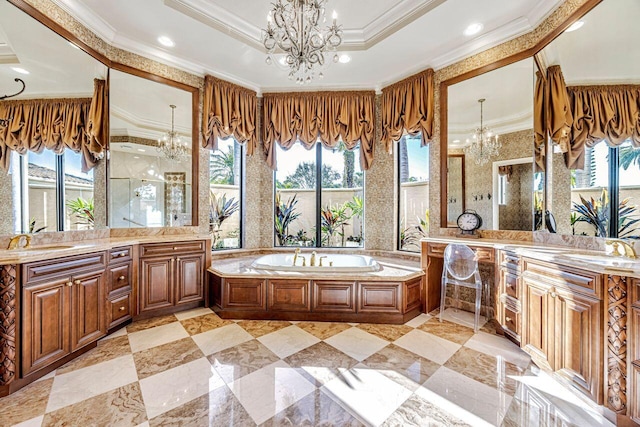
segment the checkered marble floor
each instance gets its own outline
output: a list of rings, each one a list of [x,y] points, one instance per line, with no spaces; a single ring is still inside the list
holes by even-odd
[[[532,365],[528,356],[504,337],[497,336],[487,324],[475,335],[470,327],[471,313],[446,311],[442,324],[437,317],[424,314],[402,325],[269,321],[225,321],[206,308],[189,311],[133,323],[99,342],[99,346],[16,393],[0,400],[0,425],[39,426],[318,426],[467,426],[611,425],[593,408]],[[544,410],[530,403],[532,393],[550,403]]]

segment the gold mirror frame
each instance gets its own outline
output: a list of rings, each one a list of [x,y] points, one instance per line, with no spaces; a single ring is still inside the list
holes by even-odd
[[[192,215],[191,226],[198,227],[198,211],[199,161],[200,140],[199,123],[199,107],[200,99],[199,88],[179,82],[111,60],[104,55],[82,41],[68,30],[23,0],[7,0],[7,1],[51,30],[79,48],[109,68],[133,75],[190,92],[192,96],[192,193]],[[105,127],[109,130],[109,117],[107,113]],[[108,179],[106,193],[109,198]],[[107,130],[107,142],[111,136]],[[109,218],[108,211],[104,215]]]
[[[527,58],[533,57],[539,69],[541,67],[535,55],[566,30],[570,26],[604,0],[588,0],[574,12],[561,24],[532,47],[516,54],[501,59],[497,61],[448,79],[441,82],[439,87],[440,137],[440,228],[447,228],[448,220],[448,181],[447,176],[448,170],[448,90],[450,86]]]

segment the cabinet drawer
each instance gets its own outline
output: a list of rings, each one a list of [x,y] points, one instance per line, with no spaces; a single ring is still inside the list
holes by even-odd
[[[519,283],[518,276],[507,269],[503,268],[501,270],[502,283],[503,287],[503,292],[507,295],[518,300],[519,296]]]
[[[640,308],[640,279],[629,279],[631,280],[630,284],[631,296],[631,303],[639,308]]]
[[[482,246],[467,245],[476,252],[479,262],[488,263],[493,263],[495,259],[495,249]],[[427,250],[427,254],[430,256],[440,257],[444,257],[444,251],[448,245],[443,243],[428,243]],[[466,243],[459,242],[459,244],[464,244]]]
[[[504,314],[503,318],[504,322],[503,327],[509,331],[514,335],[519,337],[520,333],[519,320],[519,314],[514,310],[506,305],[503,306]]]
[[[125,289],[130,289],[131,283],[131,262],[123,265],[109,268],[109,287],[108,292],[121,291]]]
[[[400,283],[395,284],[387,283],[383,284],[360,282],[359,287],[358,312],[373,312],[396,313],[400,313]]]
[[[106,252],[96,252],[92,253],[72,256],[51,260],[28,263],[23,265],[23,274],[25,286],[29,286],[29,282],[44,280],[53,278],[57,280],[61,278],[68,277],[73,273],[91,270],[104,269],[106,262]]]
[[[537,281],[542,281],[550,287],[552,286],[562,288],[580,293],[586,296],[595,297],[602,300],[602,274],[583,270],[564,265],[560,265],[524,258],[523,261],[523,274]]]
[[[429,256],[443,257],[444,255],[444,251],[447,245],[448,244],[438,243],[428,243],[427,248],[427,252]]]
[[[109,301],[110,311],[109,309],[110,316],[110,320],[109,329],[110,329],[119,324],[124,322],[132,317],[131,294],[126,294],[115,299]]]
[[[508,268],[516,271],[520,271],[520,257],[516,253],[509,251],[500,251],[500,255],[499,258],[501,267]]]
[[[109,263],[111,264],[128,261],[132,260],[132,246],[128,246],[124,247],[114,248],[109,251]]]
[[[144,257],[166,255],[176,255],[188,253],[196,253],[205,251],[205,241],[189,241],[185,242],[165,243],[146,244],[140,246],[140,256]]]
[[[268,303],[269,310],[278,311],[310,311],[311,306],[310,289],[310,282],[305,280],[269,280],[269,293],[270,299]]]

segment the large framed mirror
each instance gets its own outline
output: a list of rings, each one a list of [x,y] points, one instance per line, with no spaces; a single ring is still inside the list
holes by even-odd
[[[197,206],[198,156],[197,126],[198,98],[198,89],[174,82],[126,69],[112,69],[110,75],[110,144],[109,167],[109,207],[110,227],[115,228],[168,227],[197,225]]]
[[[533,110],[534,66],[533,59],[529,57],[485,73],[481,73],[464,80],[450,83],[446,92],[447,121],[441,131],[446,145],[446,192],[442,198],[443,219],[448,227],[455,227],[458,216],[466,209],[475,211],[482,219],[482,229],[531,231],[533,227]]]
[[[537,55],[548,89],[549,114],[546,119],[550,126],[549,142],[545,148],[547,186],[546,208],[555,215],[558,233],[580,236],[640,238],[640,193],[640,121],[636,120],[640,105],[640,46],[636,41],[636,19],[640,14],[640,3],[635,0],[619,0],[615,2],[601,2],[540,51]],[[562,108],[567,114],[556,114]],[[561,98],[565,98],[568,103],[563,105]]]
[[[106,80],[108,67],[20,9],[8,2],[0,2],[0,96],[11,95],[19,91],[24,81],[24,92],[0,100],[0,137],[15,149],[5,153],[10,161],[8,173],[2,172],[0,234],[86,230],[104,227],[104,222],[96,221],[96,206],[102,206],[94,199],[104,199],[104,188],[94,188],[95,174],[100,173],[99,167],[83,172],[83,148],[88,137],[89,112],[94,93],[94,79]],[[36,118],[35,109],[42,114],[46,111],[59,118],[48,126],[49,121],[42,115]],[[29,126],[36,125],[37,120],[38,134],[25,132]],[[55,124],[63,121],[66,125],[64,129]]]

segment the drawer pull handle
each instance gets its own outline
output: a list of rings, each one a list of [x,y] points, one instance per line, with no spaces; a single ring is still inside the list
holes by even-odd
[[[123,253],[119,253],[118,256],[119,257],[125,257],[127,254],[127,252],[121,252]]]
[[[73,285],[73,282],[69,281],[65,283],[67,284],[66,285],[70,287]]]
[[[551,292],[550,295],[552,298],[556,298],[557,297],[557,293],[555,292]]]
[[[505,317],[506,322],[511,322],[512,320],[512,318],[507,316],[508,317]]]
[[[123,275],[122,275],[118,277],[118,281],[122,281],[125,280],[125,276]]]
[[[178,248],[179,247],[175,246],[173,248],[174,251],[178,250]]]
[[[182,260],[178,257],[178,258],[175,259],[178,261]]]
[[[76,280],[75,279],[74,284],[79,285],[82,283],[81,280]]]
[[[125,311],[126,307],[125,309],[125,306],[121,306],[119,309],[119,311]]]

